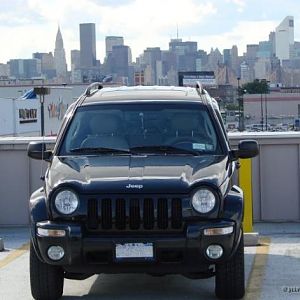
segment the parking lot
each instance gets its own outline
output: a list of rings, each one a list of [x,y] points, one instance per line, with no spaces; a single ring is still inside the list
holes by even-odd
[[[255,224],[255,230],[260,233],[259,246],[245,248],[246,283],[247,289],[245,299],[300,299],[300,224]],[[148,275],[97,275],[83,281],[66,280],[63,299],[150,299],[214,299],[214,279],[195,280],[187,279],[181,276],[173,275],[162,277],[152,277]],[[28,250],[29,232],[28,228],[0,228],[0,236],[4,239],[6,251],[0,253],[0,299],[32,299],[30,291],[29,278],[29,254]]]

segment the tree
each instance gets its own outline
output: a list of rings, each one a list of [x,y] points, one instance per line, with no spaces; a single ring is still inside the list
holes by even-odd
[[[243,85],[240,89],[239,93],[242,92],[242,94],[245,89],[248,94],[264,94],[269,92],[269,88],[267,80],[262,80],[256,79],[252,82],[250,82]]]

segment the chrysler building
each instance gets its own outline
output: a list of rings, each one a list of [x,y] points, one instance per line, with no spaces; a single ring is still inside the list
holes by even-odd
[[[67,67],[65,53],[62,36],[60,30],[59,26],[58,29],[56,37],[54,55],[54,60],[56,72],[56,77],[59,78],[65,78],[67,74]]]

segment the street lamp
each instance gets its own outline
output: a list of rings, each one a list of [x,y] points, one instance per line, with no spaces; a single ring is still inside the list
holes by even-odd
[[[263,104],[262,89],[261,91],[261,128],[263,132],[264,130],[264,123],[263,108]]]
[[[238,98],[237,97],[238,103],[238,115],[239,125],[238,127],[240,132],[241,130],[241,110],[240,95],[240,77],[237,77],[238,88],[237,92]]]
[[[240,77],[237,77],[238,85],[238,99],[239,117],[239,131],[243,131],[244,129],[244,115],[243,100],[243,96],[245,92],[247,91],[241,88],[239,82],[240,84]]]
[[[266,81],[267,87],[266,85],[265,96],[265,123],[266,131],[268,131],[268,111],[267,98],[267,94],[269,91],[269,85],[270,81]]]
[[[41,110],[41,136],[44,136],[44,103],[45,99],[44,96],[50,94],[50,88],[44,87],[35,87],[34,90],[35,94],[40,96],[39,97],[41,106],[40,108]]]

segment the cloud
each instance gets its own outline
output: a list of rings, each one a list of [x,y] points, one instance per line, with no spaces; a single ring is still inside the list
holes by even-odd
[[[116,5],[112,6],[113,2],[84,0],[78,0],[74,1],[68,0],[63,1],[59,0],[54,0],[47,2],[36,0],[28,0],[28,4],[29,8],[50,24],[59,22],[61,25],[63,37],[65,41],[65,47],[70,51],[70,46],[64,34],[64,30],[69,30],[78,31],[78,24],[85,22],[96,22],[98,44],[102,43],[99,56],[103,59],[104,49],[104,39],[106,35],[121,35],[125,37],[125,41],[129,46],[133,46],[133,56],[140,54],[146,46],[151,46],[151,43],[155,43],[159,46],[165,38],[169,39],[170,35],[176,32],[177,23],[181,28],[194,26],[198,26],[208,17],[216,13],[216,7],[208,1],[199,3],[199,1],[191,0],[180,1],[178,0],[155,0],[149,1],[145,0],[125,1],[114,1]],[[79,32],[76,37],[79,41]]]
[[[246,1],[244,0],[226,0],[226,2],[230,4],[231,3],[235,4],[237,7],[237,11],[241,13],[242,12],[244,11],[246,5]]]
[[[125,44],[132,48],[133,58],[137,57],[147,47],[159,46],[163,49],[167,49],[170,38],[176,36],[176,28],[178,24],[180,37],[184,40],[197,40],[200,48],[208,51],[211,47],[230,48],[234,44],[238,45],[240,52],[246,50],[246,44],[256,43],[260,40],[266,40],[270,31],[278,25],[278,20],[284,12],[275,7],[272,16],[276,22],[259,20],[256,5],[260,5],[260,13],[263,9],[264,1],[253,0],[251,4],[245,0],[228,0],[224,1],[214,0],[150,0],[53,0],[49,1],[35,0],[11,0],[1,6],[0,19],[0,42],[2,46],[0,57],[0,62],[5,62],[10,58],[26,58],[31,57],[33,51],[45,52],[54,51],[55,39],[58,23],[60,25],[69,67],[70,65],[70,50],[79,48],[79,23],[91,22],[96,23],[97,45],[97,58],[103,59],[105,52],[105,35],[124,35]]]
[[[171,36],[175,36],[177,23],[181,30],[198,27],[205,23],[206,19],[217,13],[217,9],[210,1],[184,0],[154,0],[150,1],[144,0],[118,1],[74,0],[54,0],[50,1],[32,0],[19,0],[18,10],[5,12],[2,18],[8,13],[12,24],[11,28],[5,29],[2,21],[0,27],[0,42],[11,46],[12,42],[15,47],[2,51],[0,60],[16,57],[30,57],[32,52],[41,51],[53,51],[57,26],[60,24],[67,56],[70,65],[70,49],[79,49],[79,23],[92,22],[96,23],[97,39],[97,55],[103,61],[105,51],[104,46],[105,35],[120,35],[124,36],[126,44],[132,47],[133,57],[138,56],[148,46],[166,46]],[[19,7],[28,7],[23,10]]]

